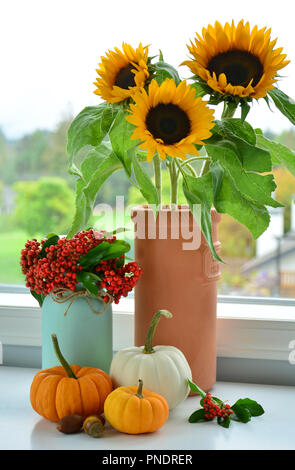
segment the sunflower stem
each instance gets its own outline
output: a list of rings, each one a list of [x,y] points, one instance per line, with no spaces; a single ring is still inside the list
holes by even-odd
[[[170,166],[169,164],[169,169],[171,184],[171,205],[177,205],[178,187],[178,175],[176,167],[176,163],[175,160],[172,160]]]
[[[161,162],[160,158],[158,154],[155,154],[154,159],[153,157],[154,170],[155,182],[155,186],[157,191],[158,197],[158,202],[159,206],[161,205],[162,195],[162,188],[161,169]]]
[[[202,176],[209,172],[210,168],[210,162],[211,158],[210,160],[204,160],[204,162],[199,176],[201,177]]]
[[[211,161],[211,158],[207,156],[202,156],[204,157],[193,157],[186,160],[181,163],[179,163],[179,165],[177,161],[178,166],[177,174],[179,177],[180,171],[180,169],[186,166],[187,166],[193,176],[196,177],[198,176],[195,170],[190,164],[191,162],[196,161],[208,160]]]
[[[238,103],[234,102],[228,102],[224,101],[224,106],[222,114],[221,119],[230,118],[232,118],[233,117],[238,106]]]

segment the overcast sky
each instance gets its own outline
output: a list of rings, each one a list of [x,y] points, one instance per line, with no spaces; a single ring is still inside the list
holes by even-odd
[[[136,47],[140,40],[144,45],[151,44],[150,55],[157,55],[159,47],[163,52],[165,60],[176,66],[187,57],[186,45],[196,32],[201,32],[202,28],[217,19],[221,22],[244,19],[250,21],[250,25],[267,26],[272,28],[272,38],[278,37],[277,47],[283,46],[291,62],[281,73],[287,76],[281,80],[280,88],[295,98],[294,84],[295,78],[294,3],[290,0],[248,0],[244,1],[232,0],[182,0],[175,2],[171,0],[47,0],[2,0],[0,4],[0,33],[1,55],[0,88],[0,125],[8,137],[15,138],[39,128],[53,129],[67,112],[77,113],[85,106],[99,103],[99,98],[93,94],[97,63],[106,50],[121,45],[123,40]],[[291,127],[289,121],[278,112],[270,113],[263,99],[262,100],[252,108],[248,119],[252,125],[277,132]],[[188,78],[191,72],[185,67],[179,67],[181,78]]]

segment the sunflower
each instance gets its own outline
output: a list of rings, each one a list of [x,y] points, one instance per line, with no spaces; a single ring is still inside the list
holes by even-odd
[[[105,57],[101,57],[101,62],[97,71],[99,76],[94,84],[98,88],[93,92],[100,96],[105,100],[112,103],[121,102],[133,96],[135,92],[144,86],[149,75],[147,63],[148,59],[148,46],[143,47],[141,42],[135,51],[129,44],[123,43],[122,46],[123,52],[117,48],[113,51],[108,51]]]
[[[147,150],[147,160],[151,162],[156,151],[162,160],[165,160],[166,156],[177,157],[185,159],[187,154],[199,155],[194,144],[204,145],[203,140],[209,138],[211,135],[210,129],[214,127],[213,116],[213,112],[201,98],[196,98],[194,89],[184,81],[180,82],[177,87],[173,79],[167,79],[159,86],[155,80],[151,81],[147,92],[143,90],[134,96],[135,104],[130,105],[130,115],[125,118],[136,127],[132,135],[132,139],[140,139],[142,142],[139,147],[144,150]]]
[[[220,23],[216,21],[214,27],[209,24],[207,29],[203,28],[202,37],[196,33],[195,43],[191,42],[191,46],[187,46],[194,59],[182,63],[190,68],[192,72],[206,82],[214,90],[222,94],[231,95],[240,97],[261,98],[266,96],[267,91],[273,89],[277,72],[288,64],[285,54],[281,54],[282,48],[274,49],[277,39],[270,41],[271,29],[266,30],[266,26],[260,30],[255,25],[251,32],[248,21],[245,25],[242,19],[236,27],[232,21],[231,26],[228,22],[222,27]]]

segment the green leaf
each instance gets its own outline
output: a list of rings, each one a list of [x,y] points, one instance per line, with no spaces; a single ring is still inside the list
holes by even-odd
[[[240,399],[231,407],[234,411],[238,405],[238,407],[243,407],[248,409],[251,415],[251,416],[255,417],[260,416],[264,414],[264,410],[262,406],[257,402],[254,400],[247,398],[243,398],[245,399]]]
[[[251,233],[254,239],[256,239],[268,228],[270,217],[266,208],[254,202],[243,196],[243,194],[239,191],[231,178],[227,174],[223,174],[222,183],[220,188],[218,188],[218,193],[214,199],[214,206],[219,213],[225,213],[231,216],[236,220],[246,226]],[[212,184],[215,184],[214,179]]]
[[[42,307],[45,297],[45,295],[41,293],[42,294],[37,294],[35,291],[31,290],[30,291],[32,295],[38,302],[40,307]]]
[[[239,104],[239,101],[236,99],[232,101],[224,101],[224,107],[222,115],[222,118],[229,118],[234,115],[235,112]]]
[[[39,258],[45,258],[47,254],[46,252],[46,248],[52,245],[56,245],[59,239],[59,236],[54,234],[48,234],[52,236],[51,237],[47,239],[44,243],[42,247],[42,249],[39,255]]]
[[[67,239],[71,238],[77,233],[81,230],[87,225],[89,218],[89,211],[87,205],[87,201],[83,190],[85,186],[85,183],[81,177],[76,182],[75,212],[73,219],[70,230],[67,235]]]
[[[179,84],[181,80],[177,71],[174,67],[167,63],[163,61],[160,61],[152,65],[155,71],[155,74],[154,79],[160,84],[168,78],[173,79],[177,85]]]
[[[193,412],[189,418],[189,422],[192,423],[196,423],[209,421],[209,420],[205,418],[205,411],[203,408],[198,410],[194,412]]]
[[[72,122],[68,131],[68,138],[67,151],[70,157],[70,166],[69,171],[79,175],[79,171],[73,161],[74,158],[83,147],[88,146],[97,147],[102,141],[106,134],[106,132],[101,125],[101,121],[104,111],[110,108],[110,104],[105,102],[95,106],[85,107],[76,117]]]
[[[97,194],[102,185],[112,173],[122,168],[122,165],[108,143],[103,143],[95,149],[92,149],[84,160],[81,167],[82,176],[76,181],[76,199],[75,204],[76,208],[74,217],[70,231],[66,238],[71,238],[75,234],[86,227],[92,214],[93,208]]]
[[[251,109],[249,104],[244,99],[241,103],[241,121],[244,122],[250,110]]]
[[[219,195],[222,185],[223,178],[224,174],[224,170],[221,165],[217,162],[213,162],[210,167],[211,172],[212,176],[213,192],[213,202],[215,207],[215,202],[217,199]]]
[[[93,278],[95,280],[99,282],[103,281],[102,280],[101,277],[97,275],[98,274],[92,272],[88,272],[89,276]]]
[[[130,244],[122,240],[116,240],[111,243],[107,241],[104,241],[89,251],[84,255],[80,258],[79,262],[81,266],[85,269],[95,266],[101,261],[103,260],[119,258],[120,257],[130,250]]]
[[[120,257],[129,251],[130,251],[130,245],[128,242],[121,240],[115,240],[110,246],[107,252],[103,255],[102,260],[106,260],[111,259],[118,258]]]
[[[251,201],[261,206],[268,205],[274,207],[281,207],[281,204],[270,197],[276,186],[273,175],[261,175],[250,171],[248,172],[243,166],[236,152],[233,151],[232,145],[228,145],[228,141],[221,141],[214,145],[212,144],[207,144],[206,147],[208,154],[212,157],[214,161],[218,161],[225,171],[239,192]]]
[[[212,398],[213,403],[214,403],[222,407],[224,406],[224,402],[220,399],[217,397],[212,396],[211,398]]]
[[[272,99],[275,105],[283,115],[285,115],[294,126],[295,124],[295,103],[293,99],[277,88],[273,88],[275,89],[268,91],[268,95],[271,96]]]
[[[189,85],[195,90],[196,98],[198,97],[202,97],[208,93],[208,91],[198,82],[194,82],[194,83]]]
[[[217,423],[221,426],[225,428],[229,428],[230,424],[230,420],[231,421],[229,417],[227,416],[226,418],[220,417],[217,418]]]
[[[226,118],[222,120],[217,120],[214,128],[215,132],[217,129],[219,134],[223,137],[228,137],[232,135],[239,137],[250,144],[255,145],[256,143],[256,135],[254,130],[250,124],[246,121],[242,122],[240,119],[234,118]]]
[[[122,166],[115,153],[113,152],[110,153],[110,149],[106,148],[106,144],[102,144],[102,145],[97,151],[100,156],[104,155],[104,157],[100,164],[96,168],[84,189],[84,192],[87,198],[89,204],[92,208],[94,204],[97,194],[99,190],[102,185],[111,175],[115,171],[122,169]]]
[[[222,141],[225,146],[225,141],[231,142],[231,147],[238,156],[244,169],[249,171],[262,172],[268,172],[272,170],[271,156],[269,152],[256,146],[256,135],[254,129],[246,122],[242,123],[240,119],[224,119],[224,120],[216,122],[215,133],[218,133],[224,140]]]
[[[90,273],[84,271],[80,271],[77,275],[77,281],[81,283],[83,286],[89,293],[92,297],[97,297],[98,295],[98,289],[97,282]]]
[[[206,396],[206,393],[193,382],[189,379],[187,379],[188,384],[192,392],[197,393],[203,398]]]
[[[138,162],[143,163],[147,162],[147,151],[145,151],[141,150],[137,147],[135,151],[135,152]]]
[[[269,150],[272,158],[272,165],[283,164],[295,177],[295,152],[290,149],[284,145],[270,140],[265,137],[260,133],[257,132],[257,144],[262,148]]]
[[[118,113],[121,109],[122,108],[113,104],[104,109],[104,110],[101,117],[101,132],[105,135],[108,133]]]
[[[208,173],[201,177],[196,178],[187,174],[183,173],[183,191],[192,213],[201,229],[202,232],[208,244],[212,254],[215,259],[221,262],[223,262],[216,252],[212,237],[211,208],[213,204],[213,190],[211,173]]]
[[[106,241],[104,241],[92,249],[88,251],[85,255],[81,256],[79,260],[79,264],[84,268],[82,269],[87,269],[91,267],[91,266],[95,266],[101,261],[103,257],[108,251],[110,246],[110,242]]]
[[[142,165],[138,161],[136,156],[134,152],[131,152],[130,154],[132,161],[134,173],[135,178],[139,187],[141,193],[146,200],[148,204],[152,204],[158,206],[159,201],[158,200],[158,194],[156,189],[149,176]]]
[[[251,414],[249,410],[245,407],[241,405],[237,405],[237,404],[231,407],[239,421],[246,423],[250,421],[251,419]]]
[[[50,232],[52,233],[47,234],[45,238],[48,239],[52,237],[57,236],[57,234],[55,233]]]
[[[110,140],[113,150],[118,158],[121,162],[128,176],[131,176],[131,160],[129,156],[129,150],[134,148],[138,144],[138,140],[132,140],[131,137],[135,127],[126,120],[127,113],[123,110],[120,110],[117,114],[112,125],[109,135]]]

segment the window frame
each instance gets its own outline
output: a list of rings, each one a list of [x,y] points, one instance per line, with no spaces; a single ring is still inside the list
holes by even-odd
[[[295,299],[265,298],[222,296],[218,296],[217,309],[217,354],[219,358],[249,359],[279,361],[289,361],[291,351],[290,344],[295,341]],[[41,347],[41,309],[25,287],[21,286],[6,286],[0,285],[0,341],[3,346]],[[113,306],[113,346],[114,352],[133,345],[134,323],[134,302],[133,298],[121,299],[120,304]]]

